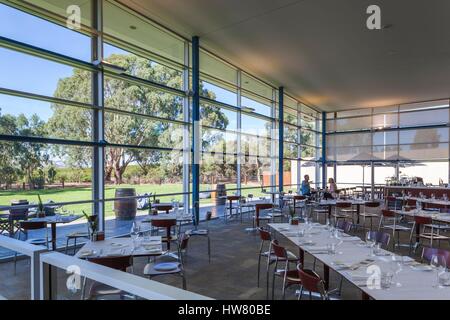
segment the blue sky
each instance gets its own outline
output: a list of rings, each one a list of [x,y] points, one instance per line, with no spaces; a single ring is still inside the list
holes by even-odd
[[[4,5],[0,3],[0,36],[22,42],[85,61],[90,61],[90,38],[86,36]],[[0,87],[34,93],[47,96],[53,96],[59,79],[71,76],[74,68],[43,59],[6,49],[0,47]],[[50,103],[20,98],[0,94],[0,106],[2,114],[6,113],[16,115],[23,113],[28,116],[34,113],[38,114],[43,120],[47,120],[52,114]],[[236,105],[237,94],[211,84],[205,83],[205,88],[214,92],[217,100],[232,105]],[[270,116],[270,109],[255,101],[242,97],[242,104],[255,109],[259,113]],[[248,128],[261,127],[261,120],[243,116],[243,126]],[[118,48],[105,44],[104,52],[105,58],[114,53],[127,53]],[[237,125],[235,117],[230,117],[229,129],[233,130]],[[230,115],[234,113],[223,111]]]

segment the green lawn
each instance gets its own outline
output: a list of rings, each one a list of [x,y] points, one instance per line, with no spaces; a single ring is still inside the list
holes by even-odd
[[[38,203],[37,195],[40,195],[44,203],[50,200],[57,202],[67,202],[87,200],[91,199],[91,187],[67,187],[65,188],[56,188],[37,190],[28,190],[20,191],[16,190],[8,191],[0,191],[0,205],[10,205],[12,200],[27,200],[31,203]],[[122,184],[124,185],[107,185],[105,190],[106,198],[114,198],[115,188],[127,188],[125,187],[135,188],[137,194],[152,193],[157,194],[163,194],[178,193],[182,192],[182,184],[168,184],[156,185],[152,184],[134,185]],[[65,206],[65,210],[69,212],[79,213],[83,210],[90,213],[92,209],[91,204],[82,204]],[[255,186],[255,188],[243,190],[242,194],[245,195],[252,193],[256,197],[261,195],[261,188]],[[183,196],[177,195],[175,196],[157,196],[162,202],[174,199],[181,201]],[[113,208],[113,201],[106,202],[106,216],[114,215]],[[212,203],[212,199],[202,199],[200,204],[205,204]],[[201,190],[210,190],[212,187],[208,185],[201,185]],[[236,184],[227,184],[227,189],[232,189],[236,188]]]

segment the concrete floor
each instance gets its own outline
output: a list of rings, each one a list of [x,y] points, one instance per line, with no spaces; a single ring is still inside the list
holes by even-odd
[[[228,221],[226,224],[222,218],[210,222],[212,254],[211,263],[208,263],[206,238],[198,237],[192,237],[189,241],[189,246],[185,268],[187,277],[187,289],[191,291],[217,299],[228,299],[232,300],[245,299],[266,299],[264,271],[261,280],[261,287],[257,288],[257,254],[260,242],[259,237],[256,233],[248,233],[244,229],[252,224],[248,218],[241,224],[240,220]],[[13,276],[13,268],[12,263],[6,263],[0,264],[0,270],[2,277],[0,284],[0,294],[8,298],[24,299],[28,298],[29,268],[27,260],[23,260],[18,263],[18,276]],[[361,299],[361,291],[344,280],[341,299]],[[181,279],[171,275],[153,279],[181,288]],[[141,258],[135,260],[134,273],[141,275],[147,259]],[[290,244],[288,240],[278,235],[277,239],[294,253],[298,253],[298,249]],[[337,287],[340,279],[336,274],[331,271],[330,280],[330,288]],[[306,254],[305,261],[305,267],[312,268],[313,259]],[[280,279],[276,286],[276,299],[281,299]],[[286,295],[286,299],[295,299],[293,287]],[[409,235],[404,235],[400,238],[403,243],[409,243]],[[321,264],[316,264],[316,270],[319,274],[323,274]],[[358,229],[354,234],[364,237],[364,232]],[[440,247],[450,249],[448,243],[442,243]],[[408,249],[402,247],[401,254],[407,254]],[[419,249],[415,258],[419,258],[421,250]],[[379,221],[374,221],[375,226]]]

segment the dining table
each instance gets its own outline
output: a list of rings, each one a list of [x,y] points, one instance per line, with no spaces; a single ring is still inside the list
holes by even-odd
[[[232,217],[233,203],[234,201],[238,201],[239,202],[242,197],[238,195],[226,195],[224,196],[220,196],[219,199],[224,199],[229,202],[229,208],[228,206],[229,212],[230,219]],[[224,215],[225,219],[227,217],[226,213],[225,211]]]
[[[76,253],[75,257],[82,259],[96,258],[101,257],[117,257],[124,256],[141,257],[158,256],[163,254],[164,252],[162,245],[162,236],[150,236],[139,239],[137,243],[130,237],[120,238],[112,238],[99,241],[87,241],[80,250]]]
[[[330,276],[331,270],[360,290],[362,299],[388,300],[450,300],[450,281],[444,286],[437,286],[437,269],[427,264],[422,263],[407,256],[401,256],[387,250],[380,249],[375,253],[373,245],[362,240],[358,237],[336,231],[329,227],[318,223],[301,223],[297,225],[292,225],[285,223],[272,223],[268,225],[277,235],[281,235],[298,248],[301,266],[303,266],[306,253],[310,255],[323,265],[323,279],[326,289],[329,290]],[[392,276],[391,281],[383,281],[387,273]],[[328,249],[333,243],[335,250],[332,251]]]
[[[56,244],[57,234],[57,225],[62,224],[66,224],[71,223],[83,217],[83,215],[77,215],[73,214],[69,215],[61,215],[57,214],[51,216],[39,217],[28,219],[28,221],[41,222],[45,222],[46,224],[51,226],[51,238],[52,250],[56,250],[57,248]]]

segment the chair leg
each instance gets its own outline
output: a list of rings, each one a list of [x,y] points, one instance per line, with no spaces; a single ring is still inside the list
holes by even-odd
[[[275,265],[275,269],[273,273],[272,282],[272,300],[274,300],[274,294],[275,278],[276,267],[277,268]]]
[[[211,253],[210,242],[210,238],[208,234],[207,238],[208,244],[208,254],[209,264],[211,261]]]
[[[17,252],[15,252],[14,257],[14,275],[16,275],[16,271],[17,259]]]
[[[66,242],[65,251],[66,256],[68,252],[69,241],[69,237],[67,237]]]
[[[258,259],[258,263],[257,278],[257,286],[259,289],[260,279],[260,266],[261,258],[261,254],[259,254]]]
[[[298,299],[299,300],[303,299],[302,298],[303,292],[303,286],[301,285],[300,291]]]

